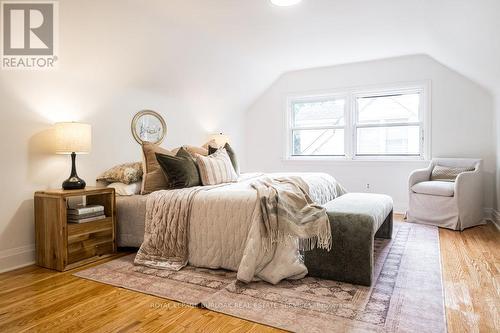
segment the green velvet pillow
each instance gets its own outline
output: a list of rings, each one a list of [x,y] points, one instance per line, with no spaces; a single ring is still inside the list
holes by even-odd
[[[169,189],[177,189],[196,186],[200,186],[201,184],[199,172],[195,162],[189,153],[184,148],[180,148],[175,157],[159,153],[156,153],[156,157],[169,182]]]
[[[241,174],[240,173],[239,166],[238,164],[236,155],[234,151],[231,146],[227,143],[224,146],[230,159],[234,169],[237,175]],[[219,149],[211,146],[209,146],[208,150],[208,154],[210,155],[214,153]]]

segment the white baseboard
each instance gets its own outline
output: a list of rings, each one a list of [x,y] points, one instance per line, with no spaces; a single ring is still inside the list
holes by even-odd
[[[35,245],[34,244],[11,249],[4,250],[0,251],[0,273],[6,272],[34,264],[35,262]]]
[[[491,220],[498,230],[500,230],[500,211],[493,209],[491,209],[489,213],[489,217],[487,217]]]
[[[393,212],[395,213],[404,215],[406,213],[408,204],[406,203],[398,202],[394,202],[393,205]]]

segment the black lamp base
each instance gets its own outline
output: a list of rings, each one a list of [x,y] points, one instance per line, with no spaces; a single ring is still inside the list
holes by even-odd
[[[62,183],[62,188],[65,190],[71,190],[80,189],[84,189],[86,185],[85,181],[77,176],[75,177],[71,177],[66,180]]]
[[[79,178],[76,172],[75,159],[76,161],[76,154],[73,152],[71,155],[72,161],[72,165],[71,174],[69,178],[65,180],[62,184],[62,189],[67,190],[84,189],[86,185],[85,181],[83,179]]]

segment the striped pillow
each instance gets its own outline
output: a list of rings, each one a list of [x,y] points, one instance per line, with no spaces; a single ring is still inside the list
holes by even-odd
[[[432,181],[447,181],[454,182],[460,173],[469,171],[473,171],[476,169],[473,167],[448,167],[437,165],[435,165],[432,171],[431,178]]]
[[[199,170],[203,186],[204,185],[214,185],[231,182],[236,182],[238,177],[233,167],[229,156],[226,149],[222,148],[213,154],[208,156],[196,155],[196,160]]]

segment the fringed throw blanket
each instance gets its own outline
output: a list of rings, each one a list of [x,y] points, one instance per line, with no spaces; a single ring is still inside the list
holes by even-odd
[[[136,256],[134,263],[140,265],[162,269],[179,270],[188,264],[188,242],[189,220],[192,203],[196,194],[204,188],[200,187],[192,187],[178,190],[164,190],[151,193],[146,203],[145,233],[144,240]]]
[[[281,178],[272,179],[268,177],[262,178],[252,183],[252,187],[256,190],[262,213],[262,222],[265,227],[263,236],[265,249],[270,249],[272,244],[281,243],[295,238],[299,240],[299,249],[306,251],[312,250],[316,247],[328,250],[331,250],[332,242],[330,225],[325,208],[315,204],[308,194],[308,185],[299,177],[290,176]]]

